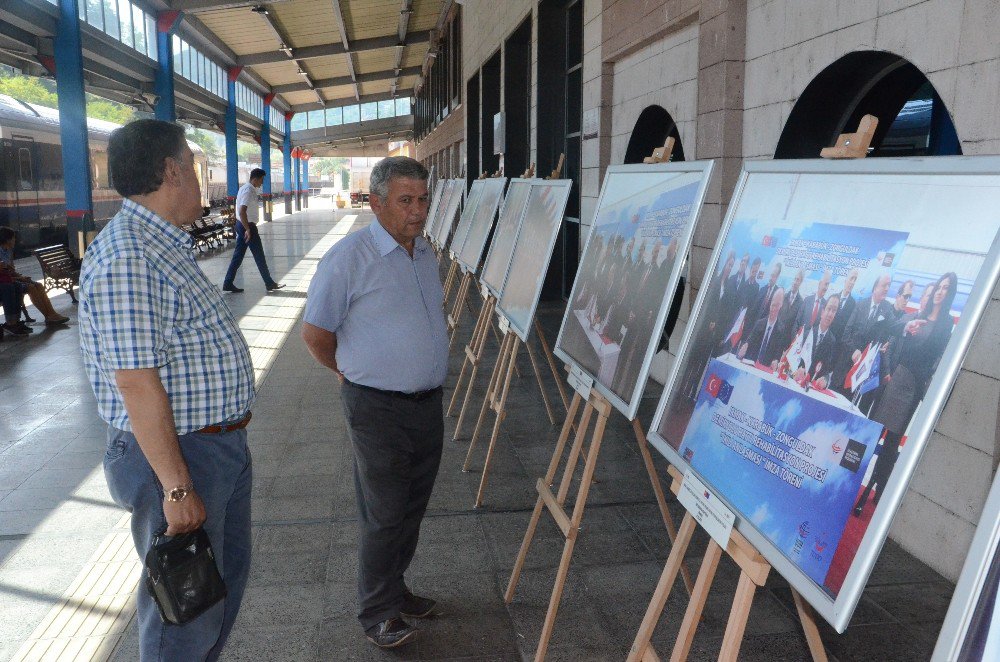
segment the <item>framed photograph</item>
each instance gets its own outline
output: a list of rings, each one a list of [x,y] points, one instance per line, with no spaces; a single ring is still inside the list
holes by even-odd
[[[679,280],[712,169],[712,161],[610,166],[606,173],[592,227],[584,249],[554,351],[563,360],[578,367],[594,379],[594,387],[631,421],[634,417],[645,386],[650,365]]]
[[[529,191],[520,229],[515,244],[507,276],[498,300],[497,309],[510,322],[510,326],[523,342],[527,339],[556,238],[563,219],[565,209],[572,184],[572,180],[533,180]]]
[[[437,215],[443,189],[446,182],[441,181],[436,183],[431,198],[424,230],[425,237],[430,241],[434,235],[434,231],[437,220]]]
[[[466,238],[472,225],[478,203],[483,191],[484,180],[475,180],[470,190],[460,218],[455,230],[449,250],[457,256],[460,252],[465,243]]]
[[[838,632],[845,630],[888,532],[893,517],[955,379],[998,276],[997,209],[1000,204],[1000,157],[938,157],[901,159],[746,161],[681,347],[651,426],[650,441],[674,464],[693,471],[737,513],[736,527]]]
[[[499,298],[499,294],[505,281],[531,186],[532,179],[515,178],[511,180],[504,198],[496,228],[479,281],[495,298]]]
[[[986,502],[935,647],[931,662],[977,662],[1000,659],[1000,583],[1000,474],[997,474]]]
[[[450,193],[444,210],[437,228],[436,238],[438,247],[442,250],[448,248],[448,242],[455,224],[456,215],[462,204],[465,191],[465,181],[461,179],[453,179]]]
[[[493,228],[493,223],[507,180],[502,177],[483,179],[480,195],[464,243],[459,252],[455,252],[461,266],[467,271],[475,272],[478,268],[481,260],[484,247],[490,232]]]

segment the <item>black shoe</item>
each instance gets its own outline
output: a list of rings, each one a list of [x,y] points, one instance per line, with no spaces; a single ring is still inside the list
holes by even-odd
[[[240,293],[244,292],[244,288],[239,288],[232,284],[226,285],[224,284],[222,287],[223,291],[234,293]]]
[[[286,286],[285,285],[280,283],[273,283],[271,284],[266,286],[267,291],[272,291],[282,289]]]
[[[394,617],[381,622],[365,631],[367,638],[379,648],[395,648],[409,643],[415,639],[418,630],[398,617]]]
[[[400,608],[400,615],[411,618],[424,618],[442,615],[440,611],[436,611],[437,604],[435,600],[429,598],[417,596],[411,593],[407,593]]]
[[[4,323],[3,326],[4,331],[16,336],[23,336],[27,335],[32,331],[27,327],[20,324]]]
[[[25,313],[23,313],[24,321],[25,322],[29,324],[35,322],[36,320]]]
[[[17,324],[21,329],[30,334],[34,332],[34,329],[24,322],[20,320]]]

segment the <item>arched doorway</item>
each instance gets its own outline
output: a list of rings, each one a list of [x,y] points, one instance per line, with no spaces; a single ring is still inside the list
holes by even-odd
[[[838,134],[854,131],[863,115],[872,114],[880,120],[873,139],[871,156],[913,156],[962,154],[956,131],[946,107],[927,77],[910,62],[892,53],[877,51],[859,51],[844,56],[820,72],[806,88],[792,109],[778,142],[774,155],[776,159],[801,158],[816,158],[822,148],[833,144]]]
[[[657,104],[644,109],[638,118],[631,134],[624,159],[624,164],[642,163],[643,159],[651,154],[653,150],[663,145],[669,135],[675,138],[675,143],[671,161],[684,161],[684,154],[676,124],[670,114]]]
[[[660,106],[654,105],[644,109],[637,120],[631,133],[624,160],[625,164],[643,163],[643,159],[651,155],[656,148],[662,147],[668,137],[673,137],[675,141],[670,161],[675,162],[684,161],[684,153],[676,123],[668,112]],[[678,320],[682,304],[687,272],[685,268],[676,288],[661,337],[658,351],[669,347],[669,340]]]

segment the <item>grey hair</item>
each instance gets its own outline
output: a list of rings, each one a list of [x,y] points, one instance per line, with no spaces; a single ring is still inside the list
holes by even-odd
[[[429,177],[427,169],[419,162],[409,156],[385,157],[375,165],[371,172],[369,189],[371,194],[376,196],[384,201],[388,195],[389,184],[392,179],[402,178],[417,179],[426,181]]]

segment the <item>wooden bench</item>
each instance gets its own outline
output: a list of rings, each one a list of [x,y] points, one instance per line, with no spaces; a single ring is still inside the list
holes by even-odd
[[[55,245],[36,249],[33,252],[42,268],[43,276],[43,285],[46,292],[55,289],[63,289],[69,294],[74,304],[78,303],[74,293],[74,287],[78,285],[80,273],[80,261],[73,256],[66,245]]]

